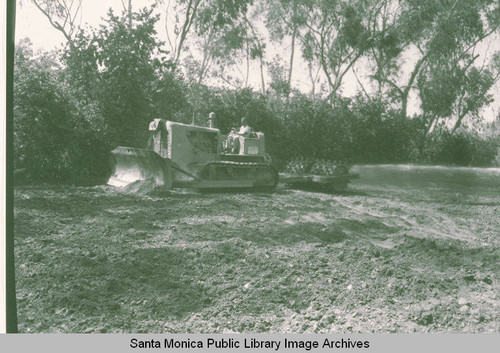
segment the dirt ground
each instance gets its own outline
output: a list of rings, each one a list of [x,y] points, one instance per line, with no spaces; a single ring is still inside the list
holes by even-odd
[[[166,192],[141,185],[125,190],[107,186],[80,187],[64,185],[19,186],[15,191],[15,230],[16,276],[19,328],[21,332],[73,332],[228,333],[281,332],[285,333],[500,332],[500,172],[496,170],[417,168],[405,166],[354,167],[362,176],[342,195],[289,189],[281,184],[274,193],[198,193],[181,190]]]

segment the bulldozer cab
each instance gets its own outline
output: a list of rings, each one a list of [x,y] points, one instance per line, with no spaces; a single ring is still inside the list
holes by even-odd
[[[250,137],[246,137],[240,136],[239,140],[240,142],[239,155],[247,155],[264,156],[265,152],[264,134],[260,132],[251,133]]]
[[[263,157],[265,154],[265,145],[264,134],[260,132],[253,132],[247,137],[238,135],[232,131],[226,138],[224,142],[224,153],[227,155],[254,156],[259,156]]]

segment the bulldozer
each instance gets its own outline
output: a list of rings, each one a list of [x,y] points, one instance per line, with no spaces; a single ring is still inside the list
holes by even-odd
[[[270,158],[265,151],[265,138],[263,132],[254,132],[247,136],[228,136],[221,134],[220,130],[214,127],[214,113],[209,115],[209,127],[185,124],[164,119],[154,119],[149,125],[150,136],[147,149],[143,149],[119,146],[112,151],[114,171],[108,181],[108,185],[123,186],[142,180],[153,180],[158,185],[166,189],[177,188],[218,189],[253,189],[272,190],[276,188],[279,180],[279,175],[277,171],[271,164]]]

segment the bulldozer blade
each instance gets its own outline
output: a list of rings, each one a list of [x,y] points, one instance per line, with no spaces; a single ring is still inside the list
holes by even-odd
[[[112,152],[112,158],[114,166],[114,170],[113,174],[108,181],[108,185],[121,187],[140,180],[153,180],[156,184],[164,187],[170,189],[172,181],[171,172],[171,162],[168,158],[163,158],[154,151],[142,149],[118,146]]]

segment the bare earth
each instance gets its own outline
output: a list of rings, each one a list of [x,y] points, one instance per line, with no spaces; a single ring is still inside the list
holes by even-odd
[[[201,193],[179,190],[169,192],[153,189],[146,183],[135,185],[126,190],[105,186],[86,187],[45,185],[16,187],[15,195],[16,277],[20,332],[109,332],[242,333],[265,332],[306,333],[465,332],[500,332],[500,174],[499,170],[425,169],[402,166],[354,167],[361,175],[347,193],[339,195],[289,189],[281,184],[275,193]]]

